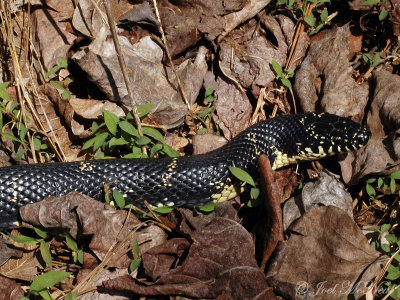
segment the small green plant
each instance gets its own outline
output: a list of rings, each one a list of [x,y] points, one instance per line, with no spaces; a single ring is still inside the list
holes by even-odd
[[[329,20],[328,12],[327,8],[323,8],[325,9],[319,14],[319,18],[317,18],[315,17],[313,12],[312,12],[307,16],[304,17],[304,20],[310,27],[311,28],[310,35],[313,35],[319,32],[324,26],[328,24]]]
[[[38,134],[37,130],[32,127],[28,127],[25,125],[31,121],[27,116],[22,114],[20,104],[11,100],[6,89],[9,86],[10,82],[0,83],[0,128],[2,137],[13,141],[15,144],[18,150],[15,156],[15,160],[21,160],[27,153],[32,154],[31,142],[33,145],[33,151],[43,151],[48,149],[48,145],[43,140],[42,135]],[[4,132],[7,127],[8,132]]]
[[[365,62],[373,67],[374,67],[378,66],[381,60],[380,56],[378,52],[375,52],[371,53],[362,53],[362,57]]]
[[[241,169],[236,167],[230,166],[229,169],[233,176],[234,176],[241,181],[246,184],[249,184],[251,187],[250,193],[251,197],[247,205],[250,207],[254,207],[259,205],[259,203],[258,198],[260,193],[260,189],[256,187],[254,180],[249,173]]]
[[[382,194],[384,194],[388,189],[390,186],[390,190],[391,194],[395,194],[396,190],[396,181],[400,179],[400,171],[396,171],[389,175],[390,176],[373,177],[366,180],[366,184],[365,188],[367,193],[370,198],[376,198],[378,192]],[[398,193],[399,197],[400,195],[400,190]]]
[[[78,263],[83,264],[84,262],[84,254],[83,250],[78,248],[78,246],[76,242],[70,235],[71,234],[66,233],[66,243],[68,247],[72,250],[73,258],[74,263]]]
[[[20,300],[29,300],[32,295],[36,296],[40,295],[44,300],[50,300],[54,299],[49,292],[48,288],[57,284],[63,280],[69,277],[72,273],[63,271],[50,271],[39,276],[33,280],[30,286],[29,292],[28,292],[27,296],[20,298]],[[68,299],[74,299],[73,297]]]
[[[39,244],[41,256],[43,260],[49,268],[53,267],[52,263],[52,259],[50,250],[45,240],[47,237],[47,233],[43,230],[35,227],[34,229],[36,234],[37,234],[38,238],[22,235],[11,235],[9,236],[13,241],[24,244],[30,245],[35,244]]]
[[[64,86],[66,86],[71,82],[71,78],[70,77],[66,77],[60,81],[52,80],[49,81],[50,83],[51,84],[59,90],[61,91],[61,96],[64,100],[68,100],[71,98],[71,94],[69,90]],[[57,60],[58,65],[56,65],[48,71],[45,75],[45,79],[47,79],[59,71],[63,69],[68,69],[68,62],[66,58],[60,57]]]
[[[375,5],[379,7],[379,15],[378,17],[380,21],[381,21],[387,18],[388,14],[388,12],[385,8],[386,2],[386,0],[367,0],[361,3],[363,5],[368,5],[375,6]]]
[[[286,6],[288,8],[292,7],[294,5],[295,1],[293,0],[278,0],[277,2],[280,4],[282,4]]]
[[[140,136],[138,130],[132,123],[134,119],[133,115],[130,111],[125,117],[119,117],[108,111],[103,112],[104,121],[100,125],[93,121],[92,130],[94,137],[85,142],[83,146],[83,150],[91,148],[96,153],[95,158],[99,159],[107,157],[123,156],[125,158],[147,158],[148,156],[142,152],[141,146],[146,147],[149,151],[151,157],[158,155],[163,156],[176,157],[180,156],[178,152],[166,144],[162,135],[157,129],[149,127],[142,127],[143,136]],[[143,117],[152,110],[153,105],[143,105],[138,107],[139,117]],[[103,151],[98,151],[100,149]]]
[[[132,243],[131,250],[132,248],[132,253],[134,257],[134,258],[130,264],[129,269],[130,272],[132,272],[136,270],[140,265],[142,261],[142,259],[140,256],[139,249],[139,245],[137,240],[136,240]]]
[[[387,287],[389,293],[391,298],[396,299],[400,299],[400,289],[393,289],[400,284],[400,255],[398,252],[400,248],[400,238],[394,234],[390,232],[391,228],[391,224],[384,224],[380,227],[376,226],[370,228],[379,233],[379,238],[371,243],[371,245],[374,249],[379,251],[391,257],[395,254],[394,258],[388,268],[385,277],[386,281],[384,282]]]
[[[294,75],[294,71],[291,69],[283,69],[282,67],[277,61],[273,60],[272,60],[271,64],[276,75],[276,80],[281,82],[286,87],[291,89],[292,87],[292,85],[289,79],[287,78],[292,78]]]
[[[220,133],[220,129],[218,125],[214,120],[212,117],[217,107],[213,104],[215,99],[213,95],[214,91],[215,90],[211,88],[207,88],[205,92],[204,101],[204,102],[208,104],[208,107],[201,111],[196,113],[196,118],[203,124],[205,128],[202,128],[198,130],[198,134],[203,134],[208,132],[207,123],[207,119],[214,125],[216,130],[216,134],[219,135]]]

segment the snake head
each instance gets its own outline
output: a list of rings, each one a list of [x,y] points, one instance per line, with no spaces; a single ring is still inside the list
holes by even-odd
[[[315,159],[322,157],[356,150],[366,145],[370,137],[370,133],[365,126],[361,126],[350,119],[341,117],[327,113],[309,113],[302,116],[299,120],[303,125],[306,141],[297,144],[299,154],[308,156]]]

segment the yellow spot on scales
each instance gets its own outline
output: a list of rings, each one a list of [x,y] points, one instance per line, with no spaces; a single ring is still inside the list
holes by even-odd
[[[323,157],[327,156],[328,154],[324,152],[322,147],[320,145],[318,149],[320,153],[316,153],[312,152],[311,148],[307,148],[305,149],[306,151],[294,156],[289,156],[286,154],[279,151],[276,151],[276,157],[272,166],[272,169],[275,170],[283,167],[289,165],[298,163],[301,160],[316,160]]]
[[[213,199],[214,203],[221,203],[228,200],[233,198],[237,196],[243,192],[244,190],[244,186],[240,185],[238,185],[226,184],[221,192],[212,195],[211,198]]]
[[[80,163],[80,165],[79,169],[82,171],[92,171],[93,169],[93,167],[91,163],[89,162],[84,161]]]

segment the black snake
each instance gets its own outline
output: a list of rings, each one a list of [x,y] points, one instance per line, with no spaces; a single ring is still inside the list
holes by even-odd
[[[238,167],[254,175],[256,171],[259,156],[264,153],[268,156],[274,170],[301,160],[314,160],[329,155],[356,150],[365,145],[371,135],[367,129],[348,119],[325,113],[309,113],[300,115],[288,115],[266,120],[246,129],[224,146],[206,154],[173,158],[147,159],[118,159],[63,163],[25,165],[0,168],[0,228],[8,227],[17,220],[18,210],[21,206],[42,200],[49,196],[60,196],[75,190],[99,200],[104,199],[104,184],[113,182],[112,189],[119,189],[126,197],[126,202],[143,208],[143,199],[155,206],[200,206],[212,201],[221,202],[237,195],[237,182],[229,170],[230,166]]]

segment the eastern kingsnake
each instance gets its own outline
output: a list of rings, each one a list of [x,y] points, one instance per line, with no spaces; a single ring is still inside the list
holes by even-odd
[[[235,188],[237,181],[233,177],[228,168],[234,166],[255,174],[259,156],[264,153],[268,156],[274,169],[295,163],[300,160],[314,160],[329,155],[356,150],[365,145],[371,135],[367,129],[348,119],[325,113],[309,113],[301,115],[288,115],[266,120],[246,129],[224,146],[206,154],[173,158],[147,159],[124,159],[96,160],[81,162],[23,165],[0,168],[0,228],[8,227],[17,220],[18,210],[21,206],[42,200],[49,196],[60,196],[75,190],[99,200],[104,199],[104,185],[113,182],[112,188],[121,191],[126,197],[126,202],[143,208],[143,199],[155,206],[200,206],[212,201],[221,202],[234,197],[238,193]]]

